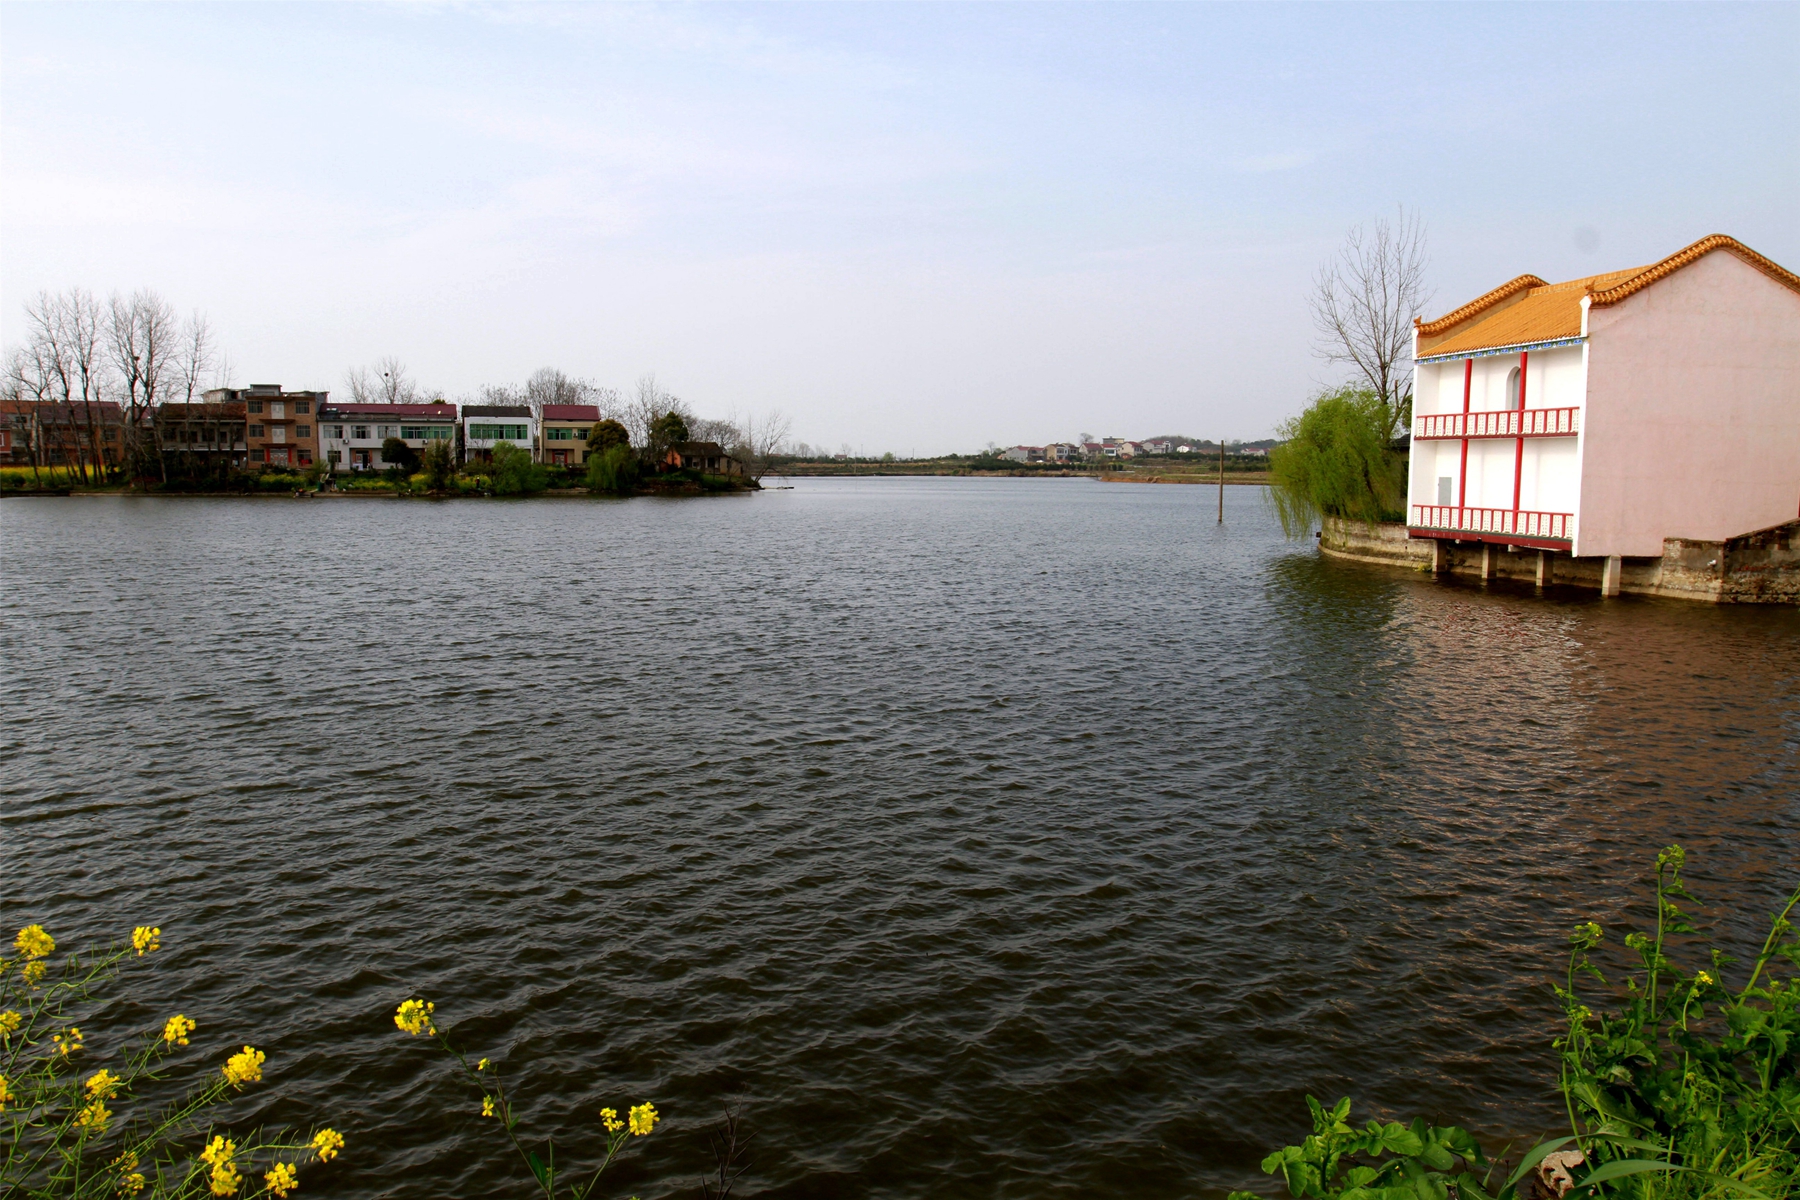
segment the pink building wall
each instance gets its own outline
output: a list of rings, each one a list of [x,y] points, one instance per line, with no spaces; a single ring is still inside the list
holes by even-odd
[[[1726,251],[1715,251],[1614,305],[1587,310],[1587,392],[1583,424],[1580,504],[1574,555],[1662,555],[1664,538],[1723,540],[1800,517],[1800,296]]]

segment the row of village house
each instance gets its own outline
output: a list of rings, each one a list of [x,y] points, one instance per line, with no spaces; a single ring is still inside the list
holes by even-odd
[[[1098,442],[1066,443],[1050,443],[1043,446],[1014,446],[999,452],[1000,458],[1023,463],[1061,463],[1107,459],[1126,459],[1149,455],[1192,454],[1200,448],[1193,445],[1166,439],[1154,439],[1146,441],[1132,441],[1115,438],[1105,438]],[[1257,456],[1267,455],[1267,449],[1256,447],[1233,452]]]
[[[437,441],[451,442],[464,462],[488,459],[501,441],[530,450],[536,462],[578,468],[585,462],[589,432],[602,419],[597,406],[548,404],[536,413],[528,406],[455,405],[450,403],[376,404],[332,402],[324,391],[287,391],[278,385],[260,384],[241,389],[214,389],[196,403],[178,402],[155,406],[155,439],[165,457],[181,457],[188,472],[212,473],[245,468],[304,469],[323,462],[334,471],[379,471],[385,468],[381,447],[390,438],[400,438],[417,453]],[[0,464],[50,466],[69,464],[113,465],[122,461],[123,414],[116,403],[66,404],[14,401],[0,403]],[[729,474],[737,464],[711,443],[691,443],[700,468]]]

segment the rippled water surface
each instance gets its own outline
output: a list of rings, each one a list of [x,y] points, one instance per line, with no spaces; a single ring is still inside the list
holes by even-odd
[[[427,994],[462,1044],[509,1069],[528,1127],[587,1144],[598,1106],[653,1098],[669,1120],[619,1168],[618,1194],[694,1195],[719,1103],[737,1096],[758,1139],[744,1194],[786,1197],[1212,1196],[1251,1179],[1263,1151],[1300,1133],[1306,1091],[1469,1124],[1496,1138],[1552,1127],[1549,978],[1569,921],[1626,919],[1647,856],[1678,839],[1695,855],[1694,885],[1735,945],[1799,872],[1800,614],[1462,585],[1320,561],[1309,543],[1284,543],[1255,489],[1232,489],[1223,529],[1210,490],[1065,480],[801,480],[793,491],[693,501],[9,500],[0,505],[1,855],[7,921],[42,921],[70,943],[155,921],[168,949],[136,978],[145,1021],[176,1005],[201,1021],[197,1057],[252,1039],[270,1054],[263,1118],[336,1123],[352,1146],[306,1196],[525,1195],[470,1092],[390,1020],[399,999]]]

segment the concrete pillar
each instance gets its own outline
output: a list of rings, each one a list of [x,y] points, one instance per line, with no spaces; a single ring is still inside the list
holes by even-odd
[[[1479,574],[1480,579],[1484,582],[1490,582],[1494,576],[1494,556],[1495,548],[1492,543],[1483,542],[1482,547]]]
[[[1536,572],[1536,586],[1542,588],[1553,582],[1554,566],[1554,559],[1548,551],[1539,550],[1537,555]]]
[[[1608,597],[1618,596],[1620,592],[1622,565],[1622,556],[1614,555],[1606,558],[1603,571],[1602,590],[1602,595]]]
[[[1449,569],[1449,543],[1444,539],[1433,539],[1432,560],[1432,570],[1434,574],[1446,573]]]

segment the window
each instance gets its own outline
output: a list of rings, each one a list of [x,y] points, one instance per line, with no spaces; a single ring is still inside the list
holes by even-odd
[[[1505,409],[1510,410],[1520,409],[1520,396],[1521,374],[1519,367],[1514,367],[1509,373],[1507,379],[1507,387]]]
[[[284,443],[286,440],[286,426],[282,425],[275,425],[270,428],[271,440],[277,443]]]
[[[331,432],[329,436],[340,440],[344,438],[345,434],[345,427],[341,425],[331,427]]]
[[[311,436],[311,427],[308,425],[297,425],[295,432],[297,437],[302,438],[307,438]]]
[[[310,411],[310,401],[295,401],[295,413],[298,415],[308,415]]]
[[[448,440],[452,434],[451,427],[429,426],[402,426],[400,435],[403,439],[414,440]]]
[[[1441,506],[1448,506],[1452,504],[1453,488],[1453,477],[1443,476],[1437,478],[1437,504]]]
[[[286,416],[285,405],[284,401],[271,401],[269,411],[271,416],[278,418]]]
[[[569,428],[550,428],[546,430],[546,436],[547,440],[572,440],[574,435],[574,430]]]
[[[255,413],[259,414],[263,412],[263,402],[259,400],[251,400],[247,402],[247,411],[251,413]]]
[[[249,436],[253,438],[260,438],[264,436],[264,426],[259,424],[253,424],[249,426]]]
[[[309,450],[301,448],[298,452],[298,463],[303,466],[308,466],[312,465],[312,457]]]
[[[378,437],[384,440],[393,435],[392,431],[393,427],[385,426],[380,426],[378,429]]]
[[[353,437],[357,439],[368,439],[369,435],[369,426],[358,425],[354,427]]]
[[[585,441],[590,435],[590,430],[586,428],[581,428],[574,431],[575,437],[579,440]]]
[[[342,461],[341,456],[341,452],[337,450],[332,450],[328,452],[328,460],[334,466],[338,465]]]

